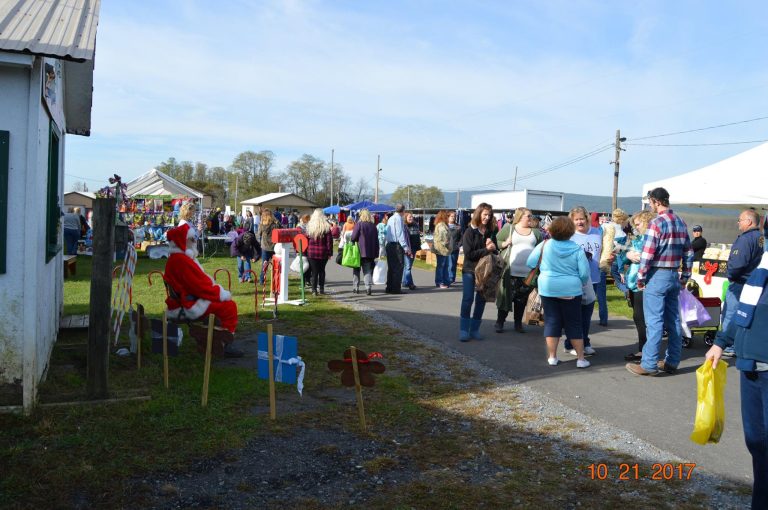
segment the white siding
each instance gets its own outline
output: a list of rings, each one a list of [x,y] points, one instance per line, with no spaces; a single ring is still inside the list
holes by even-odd
[[[50,354],[58,333],[58,323],[63,301],[63,269],[61,252],[46,264],[45,245],[48,148],[49,144],[49,116],[41,100],[41,58],[35,58],[33,68],[0,65],[0,111],[10,113],[0,118],[0,129],[10,131],[9,214],[7,273],[0,276],[0,308],[10,320],[0,321],[0,383],[24,383],[24,405],[29,409],[36,397],[36,387],[46,371]],[[60,138],[59,179],[58,195],[63,203],[64,126],[60,126],[62,133]]]

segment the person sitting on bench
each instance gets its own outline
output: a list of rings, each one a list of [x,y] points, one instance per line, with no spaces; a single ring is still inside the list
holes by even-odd
[[[242,356],[242,352],[232,347],[230,343],[238,322],[237,305],[232,299],[231,293],[216,283],[212,277],[205,273],[197,258],[197,249],[194,232],[187,223],[171,229],[167,233],[170,249],[170,255],[166,264],[164,279],[169,288],[169,296],[166,300],[169,318],[181,320],[195,320],[205,318],[212,313],[220,322],[220,327],[229,332],[227,339],[221,338],[225,345],[224,354],[230,356]]]

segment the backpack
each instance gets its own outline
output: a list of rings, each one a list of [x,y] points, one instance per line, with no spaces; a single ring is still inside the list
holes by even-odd
[[[491,253],[484,256],[480,259],[475,267],[475,281],[476,291],[482,295],[486,302],[495,302],[496,298],[498,283],[502,276],[505,266],[503,259],[497,253]]]

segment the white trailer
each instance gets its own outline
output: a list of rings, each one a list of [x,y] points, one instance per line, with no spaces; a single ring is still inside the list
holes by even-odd
[[[471,199],[472,209],[484,202],[490,204],[495,210],[499,211],[512,210],[520,207],[524,207],[532,210],[545,211],[564,211],[564,193],[545,191],[523,189],[518,191],[508,191],[493,193],[474,194]]]

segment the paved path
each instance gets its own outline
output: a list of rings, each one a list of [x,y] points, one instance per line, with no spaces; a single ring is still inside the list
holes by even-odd
[[[461,296],[461,284],[446,290],[435,289],[433,271],[413,270],[417,290],[400,295],[384,294],[384,286],[375,286],[372,296],[351,294],[351,270],[328,261],[326,289],[334,293],[340,301],[356,300],[462,353],[472,357],[516,380],[578,411],[629,432],[710,472],[751,484],[751,458],[745,446],[741,424],[738,372],[729,366],[726,393],[726,428],[720,444],[700,446],[689,440],[696,409],[696,389],[695,370],[702,364],[706,348],[700,336],[695,337],[693,348],[683,350],[683,360],[675,376],[639,377],[626,372],[623,356],[636,349],[636,332],[631,320],[611,316],[607,329],[593,322],[592,343],[598,354],[589,358],[593,366],[585,370],[575,368],[575,357],[563,353],[561,342],[558,355],[562,362],[557,368],[547,365],[545,347],[541,327],[529,326],[526,335],[510,331],[498,334],[492,330],[497,308],[488,302],[481,331],[487,339],[465,343],[458,342],[458,319]]]

